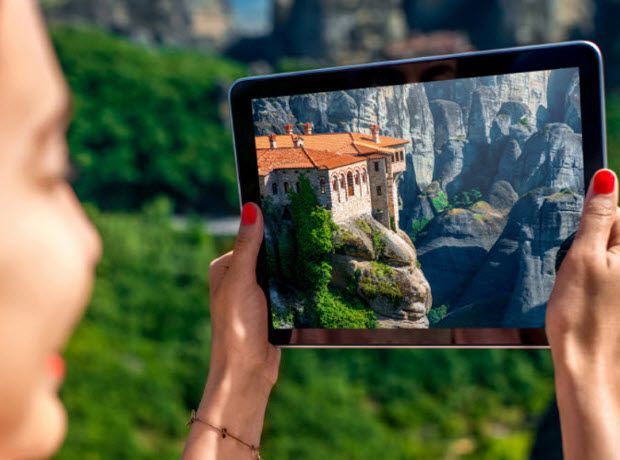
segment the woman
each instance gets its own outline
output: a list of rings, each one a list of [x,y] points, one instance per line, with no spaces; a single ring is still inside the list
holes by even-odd
[[[65,134],[68,117],[68,93],[34,0],[0,0],[0,138],[4,145],[0,160],[0,397],[0,459],[48,458],[60,447],[66,428],[65,412],[56,394],[65,368],[60,354],[87,303],[102,245],[65,179],[68,161]],[[617,178],[607,170],[598,172],[587,195],[582,223],[573,246],[561,268],[547,311],[547,331],[553,353],[566,459],[608,459],[620,456],[613,448],[615,431],[620,422],[619,371],[615,367],[620,354],[620,226]],[[195,416],[184,454],[184,459],[251,459],[259,445],[267,399],[278,375],[280,352],[267,342],[266,300],[255,279],[254,269],[263,231],[262,215],[255,204],[244,205],[241,224],[234,251],[214,261],[209,271],[213,332],[211,365],[202,400]],[[221,436],[224,428],[233,436]]]

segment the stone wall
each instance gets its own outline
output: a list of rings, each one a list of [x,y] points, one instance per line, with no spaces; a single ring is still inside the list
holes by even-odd
[[[370,181],[372,212],[373,217],[389,229],[390,227],[388,205],[389,189],[388,191],[386,176],[387,172],[385,159],[368,159],[368,169]]]
[[[286,192],[287,186],[289,191],[296,191],[299,183],[299,177],[302,173],[308,178],[320,205],[332,211],[332,217],[335,222],[342,222],[352,217],[371,214],[370,186],[365,162],[353,165],[329,170],[307,169],[291,169],[275,170],[259,179],[261,197],[270,197],[275,206],[285,206],[289,204],[290,200]],[[277,194],[273,193],[274,183],[277,188]],[[349,186],[352,182],[352,195],[349,191]]]
[[[335,222],[342,222],[352,217],[371,214],[371,209],[370,184],[367,170],[365,162],[339,168],[329,171],[329,187],[332,204],[332,214]],[[337,179],[337,187],[334,187],[335,183],[335,179]]]

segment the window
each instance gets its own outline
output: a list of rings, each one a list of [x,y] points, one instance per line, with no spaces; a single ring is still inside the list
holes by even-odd
[[[355,184],[358,185],[360,184],[360,178],[359,171],[356,171],[355,178]]]
[[[326,192],[326,184],[324,178],[321,178],[320,181],[320,192],[323,194],[327,193]]]
[[[362,181],[365,185],[367,181],[366,173],[364,170],[362,173]]]
[[[381,186],[377,186],[376,189],[377,195],[380,196],[382,195],[382,190]]]
[[[346,186],[345,181],[344,175],[341,175],[340,181],[340,185],[342,189],[345,189]]]
[[[272,193],[273,195],[277,195],[278,193],[278,184],[274,182],[272,185]]]
[[[296,182],[295,187],[297,193],[301,192],[300,191],[300,183],[298,182]]]
[[[290,190],[290,186],[288,182],[284,182],[284,189],[285,193],[288,193]]]
[[[376,161],[374,163],[374,171],[379,171],[379,163],[380,162]]]
[[[338,181],[336,177],[333,178],[333,183],[332,185],[333,191],[338,192]]]
[[[350,196],[354,196],[354,185],[353,176],[351,172],[348,172],[347,175],[347,181],[348,195]]]

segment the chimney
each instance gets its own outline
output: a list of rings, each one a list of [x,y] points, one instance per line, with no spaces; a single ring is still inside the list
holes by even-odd
[[[307,135],[312,135],[313,129],[313,124],[309,122],[307,122],[303,124],[304,134]]]
[[[276,143],[277,138],[276,134],[270,134],[269,137],[269,141],[270,149],[276,149],[277,147],[277,141]]]
[[[304,143],[303,138],[299,136],[295,136],[293,139],[293,141],[294,147],[300,148],[298,147],[303,147]]]
[[[293,125],[289,123],[288,123],[284,125],[285,134],[289,135],[293,134]]]
[[[371,125],[371,131],[373,139],[374,142],[378,144],[380,141],[379,134],[380,128],[378,124],[375,124]]]

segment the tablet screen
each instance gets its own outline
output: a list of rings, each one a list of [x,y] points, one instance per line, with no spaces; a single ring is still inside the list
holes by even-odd
[[[252,101],[261,204],[265,219],[265,240],[272,321],[275,329],[314,328],[544,327],[545,307],[554,282],[558,247],[577,230],[583,201],[584,187],[579,72],[577,67],[561,69],[277,97]]]

